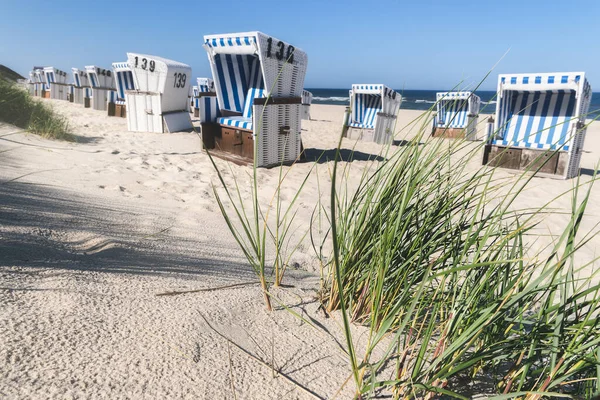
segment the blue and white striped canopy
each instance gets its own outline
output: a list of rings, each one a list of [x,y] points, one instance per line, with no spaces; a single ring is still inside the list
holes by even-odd
[[[498,82],[498,101],[496,109],[496,138],[492,140],[493,144],[507,146],[527,148],[570,151],[572,145],[571,141],[576,131],[576,123],[580,120],[585,120],[585,115],[588,111],[591,94],[591,88],[583,72],[567,73],[517,74],[500,75]],[[587,98],[588,102],[582,102],[582,98]]]

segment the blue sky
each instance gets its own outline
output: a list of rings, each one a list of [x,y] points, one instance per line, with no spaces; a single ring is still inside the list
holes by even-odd
[[[192,65],[194,76],[211,76],[206,54],[202,46],[202,35],[259,30],[290,43],[306,51],[310,59],[305,87],[344,88],[354,83],[382,83],[400,89],[448,89],[463,81],[468,85],[480,81],[510,48],[482,89],[496,89],[496,73],[586,71],[593,88],[600,91],[600,0],[505,0],[501,1],[417,0],[410,2],[399,0],[296,0],[264,0],[252,1],[224,0],[175,2],[147,0],[143,1],[24,1],[0,0],[0,63],[26,75],[33,65],[51,65],[69,72],[71,67],[96,65],[107,68],[113,61],[124,61],[126,52],[131,51],[161,56]]]

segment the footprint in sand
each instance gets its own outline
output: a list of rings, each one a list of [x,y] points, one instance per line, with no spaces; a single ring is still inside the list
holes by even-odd
[[[117,150],[113,150],[111,153],[111,154],[116,155],[116,154],[120,154],[121,153]]]

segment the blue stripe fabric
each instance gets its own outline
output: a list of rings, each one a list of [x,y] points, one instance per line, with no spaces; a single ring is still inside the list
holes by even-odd
[[[215,83],[220,103],[222,109],[239,112],[243,112],[246,101],[246,97],[249,88],[264,89],[264,85],[259,58],[253,55],[245,55],[215,54],[214,59],[216,72]]]
[[[242,116],[248,119],[252,120],[254,99],[258,97],[262,98],[266,97],[266,90],[254,88],[250,88],[247,93],[246,100]]]
[[[256,43],[256,37],[242,36],[244,37],[238,37],[216,38],[208,39],[204,42],[212,47],[223,47],[244,46],[249,46],[254,43]]]
[[[352,106],[352,117],[348,125],[363,128],[374,128],[376,117],[378,112],[381,112],[382,108],[382,100],[380,95],[359,93],[354,93],[354,103]]]
[[[510,108],[506,115],[506,122],[499,125],[502,138],[491,142],[503,146],[509,146],[539,149],[561,150],[568,151],[570,144],[571,127],[576,113],[576,93],[572,90],[560,90],[556,91],[528,91],[518,92],[508,91],[512,97]]]
[[[135,90],[132,71],[115,71],[116,76],[118,95],[118,99],[125,99],[125,90]]]
[[[205,96],[207,97],[194,98],[194,105],[199,111],[200,123],[210,122],[216,122],[218,117],[220,117],[220,110],[219,110],[217,98],[213,96]]]
[[[468,100],[460,99],[449,99],[445,100],[438,101],[439,109],[437,126],[447,128],[466,128],[468,121]]]
[[[220,124],[238,128],[248,130],[252,130],[253,128],[252,120],[249,120],[243,117],[222,117],[217,119],[217,122]]]

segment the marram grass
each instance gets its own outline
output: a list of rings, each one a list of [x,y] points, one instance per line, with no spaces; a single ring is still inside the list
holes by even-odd
[[[17,85],[0,79],[0,121],[14,125],[27,130],[32,133],[48,138],[71,141],[75,141],[75,136],[68,132],[68,121],[63,117],[58,115],[46,104],[39,100],[35,99],[26,91],[21,88]]]
[[[500,397],[540,398],[544,396],[590,396],[600,389],[600,297],[600,281],[592,264],[579,265],[574,262],[575,253],[597,233],[582,236],[579,231],[594,179],[588,185],[574,182],[570,223],[545,253],[532,254],[529,246],[536,238],[536,222],[548,211],[546,207],[519,210],[514,202],[533,175],[523,174],[513,182],[496,178],[492,168],[480,168],[472,172],[465,167],[473,160],[479,162],[480,148],[461,141],[430,139],[428,125],[423,125],[419,135],[390,155],[389,159],[361,179],[356,190],[346,191],[348,174],[337,176],[338,160],[333,167],[330,216],[334,248],[333,263],[326,286],[328,310],[341,310],[344,324],[350,362],[357,389],[356,398],[370,398],[382,391],[390,393],[396,398],[431,398],[442,395],[468,399],[478,381],[486,381],[487,387],[478,389]],[[354,350],[349,320],[370,327],[367,347]]]

